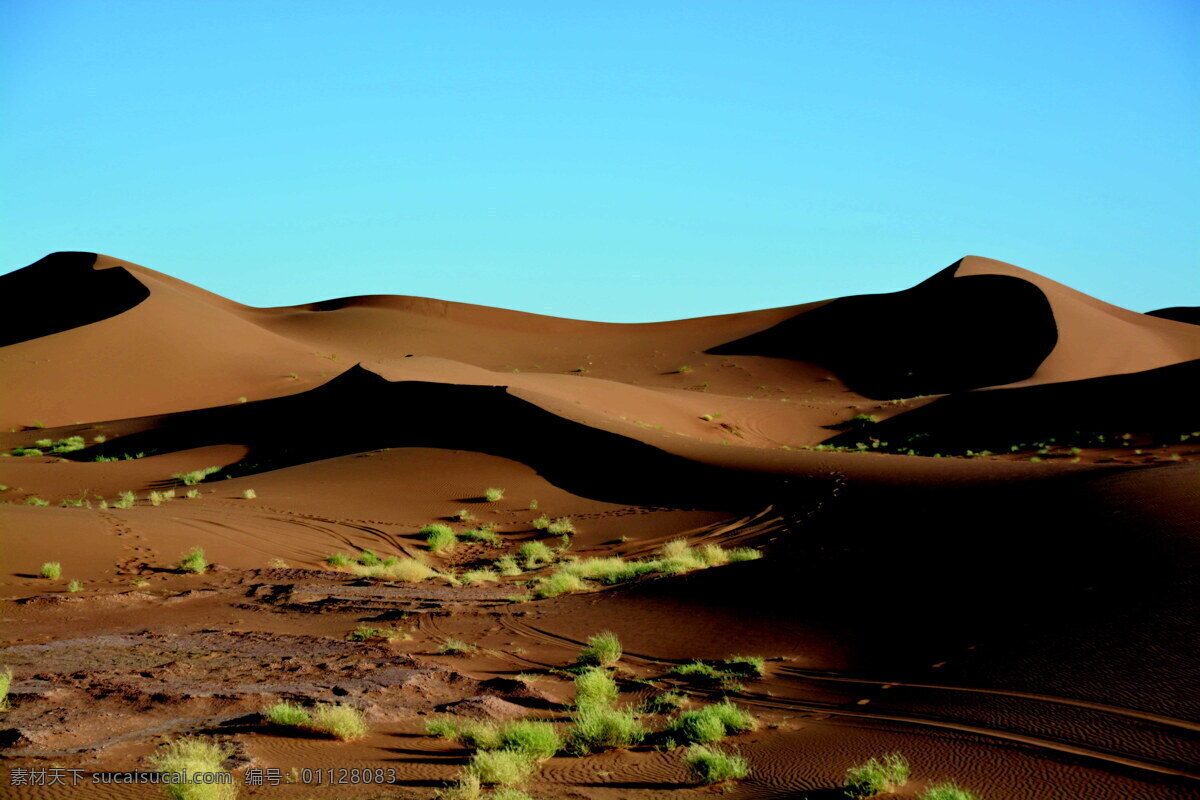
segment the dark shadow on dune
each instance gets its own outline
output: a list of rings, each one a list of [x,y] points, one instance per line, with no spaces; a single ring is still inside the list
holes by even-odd
[[[126,436],[71,454],[78,461],[133,452],[169,452],[219,444],[243,444],[250,450],[242,461],[223,470],[222,477],[251,474],[344,455],[388,448],[424,447],[481,452],[514,460],[530,466],[554,484],[579,495],[620,503],[734,510],[791,496],[799,503],[810,481],[784,476],[758,475],[711,466],[676,456],[635,440],[570,421],[513,396],[502,387],[390,381],[357,365],[329,382],[308,392],[264,401],[185,412],[164,417],[156,429]]]
[[[83,252],[60,252],[51,254],[31,265],[0,277],[0,296],[8,299],[7,307],[0,319],[0,346],[6,346],[83,326],[124,313],[149,297],[149,289],[123,268],[116,267],[97,271],[92,269],[97,254]]]
[[[959,261],[913,288],[895,293],[845,297],[801,314],[758,333],[709,349],[713,354],[769,356],[814,363],[834,371],[853,391],[877,399],[948,393],[1021,380],[1031,376],[1057,343],[1057,326],[1048,299],[1035,285],[1017,277],[994,275],[954,276]]]
[[[1179,443],[1181,433],[1200,430],[1200,359],[1147,371],[1045,385],[964,393],[941,398],[925,406],[872,425],[868,431],[850,431],[827,439],[827,444],[852,447],[866,436],[888,442],[888,449],[911,447],[922,453],[992,450],[1007,451],[1012,445],[1048,443],[1085,446],[1099,443],[1097,437],[1102,435],[1110,446],[1118,443],[1117,437],[1129,432],[1162,443]]]
[[[1196,325],[1200,325],[1200,307],[1170,307],[1146,312],[1146,315]]]

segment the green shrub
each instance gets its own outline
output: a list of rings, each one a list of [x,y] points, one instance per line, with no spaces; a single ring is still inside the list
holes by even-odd
[[[11,709],[11,702],[8,697],[14,674],[11,668],[6,668],[0,671],[0,711],[6,711]]]
[[[162,493],[155,491],[151,491],[148,496],[148,499],[151,505],[156,507],[162,504],[165,499]]]
[[[765,662],[763,658],[758,656],[743,656],[739,655],[722,661],[722,669],[725,673],[741,677],[754,678],[761,678],[765,673]]]
[[[205,556],[204,550],[198,547],[193,547],[184,554],[179,562],[178,567],[180,570],[197,574],[205,572],[208,566]]]
[[[203,481],[207,476],[221,471],[221,467],[217,466],[211,466],[209,467],[185,473],[177,473],[170,476],[188,486],[193,486]]]
[[[485,525],[475,529],[464,531],[458,535],[460,538],[467,541],[476,541],[495,546],[500,546],[503,542],[502,538],[490,527]]]
[[[611,707],[615,702],[619,693],[615,680],[606,670],[596,667],[591,667],[581,671],[574,679],[575,693],[575,706],[580,709],[591,707]]]
[[[848,795],[859,797],[870,797],[876,794],[893,791],[907,783],[910,771],[909,763],[903,755],[894,751],[879,758],[872,758],[865,762],[847,769],[844,786]]]
[[[572,725],[569,731],[568,738],[572,750],[579,753],[588,753],[610,748],[631,747],[641,742],[646,737],[646,730],[632,711],[599,705],[580,705],[572,717]]]
[[[544,513],[533,520],[532,527],[538,530],[543,530],[549,527],[551,523],[551,519]]]
[[[72,579],[69,583],[68,582],[67,591],[71,593],[76,593],[81,591],[84,589],[84,585],[81,581]]]
[[[478,777],[464,770],[457,781],[436,795],[436,800],[477,800],[481,797],[482,785]]]
[[[606,631],[589,637],[586,645],[581,651],[577,659],[578,664],[588,666],[610,667],[615,665],[620,659],[622,655],[622,646],[616,635],[611,632]]]
[[[363,641],[382,640],[387,641],[412,639],[412,635],[402,629],[393,627],[377,628],[361,624],[346,637],[350,641]]]
[[[522,574],[522,570],[513,556],[504,556],[495,562],[496,569],[502,576],[509,577],[513,577]]]
[[[757,729],[757,722],[754,717],[728,700],[710,705],[694,710],[684,711],[667,725],[666,732],[678,741],[684,743],[709,744],[720,740],[727,735]]]
[[[493,792],[487,800],[535,800],[532,796],[522,790],[512,787],[503,787]]]
[[[724,724],[727,731],[732,734],[757,730],[758,722],[753,715],[736,705],[729,698],[720,702],[706,707]]]
[[[745,547],[735,548],[726,551],[730,563],[756,560],[761,558],[762,554],[760,551]]]
[[[328,565],[336,568],[345,568],[355,563],[354,559],[338,551],[325,559],[325,560]]]
[[[695,661],[675,666],[667,674],[668,676],[681,678],[690,682],[702,685],[717,685],[725,680],[726,675],[711,665],[702,661]]]
[[[339,704],[337,705],[320,705],[314,712],[310,728],[315,731],[325,733],[343,741],[348,741],[362,738],[367,734],[368,730],[361,711],[353,707]]]
[[[440,645],[437,652],[442,654],[451,655],[460,655],[476,651],[476,646],[455,638],[447,638]]]
[[[216,773],[229,774],[223,768],[223,762],[233,754],[231,749],[212,741],[196,738],[184,738],[166,744],[150,757],[151,764],[159,772],[177,776],[176,781],[166,785],[166,796],[172,800],[235,800],[238,793],[237,785],[231,779],[229,783],[192,782],[197,774],[205,774],[206,778],[198,779],[208,781],[207,776]]]
[[[39,497],[30,497],[25,500],[26,505],[41,507],[49,506],[49,502]]]
[[[704,784],[712,784],[724,781],[745,779],[750,773],[746,758],[715,748],[699,745],[688,747],[683,756],[684,763],[695,778]]]
[[[432,552],[448,552],[454,549],[457,542],[457,536],[449,526],[439,523],[434,523],[423,527],[418,531],[425,536],[427,545]]]
[[[509,786],[523,782],[536,771],[536,765],[529,757],[516,751],[500,750],[475,752],[466,768],[467,772],[477,777],[481,783]]]
[[[60,562],[46,562],[41,567],[39,573],[42,578],[56,580],[60,578],[62,570]]]
[[[919,796],[919,800],[978,800],[977,796],[970,792],[952,783],[940,783],[927,787]]]
[[[560,570],[547,577],[539,579],[533,590],[536,597],[545,599],[555,597],[565,593],[583,591],[588,587],[579,577],[564,570]]]
[[[460,577],[461,582],[470,585],[474,585],[485,582],[493,582],[497,581],[499,576],[494,571],[487,569],[466,570]]]
[[[531,541],[523,544],[518,551],[518,557],[524,561],[526,569],[535,569],[553,561],[555,557],[554,551],[541,541]]]
[[[406,558],[404,559],[388,559],[376,566],[368,566],[352,563],[350,569],[354,574],[370,578],[405,582],[418,583],[436,575],[436,571],[421,561]]]
[[[499,749],[517,752],[534,761],[539,761],[551,758],[563,748],[563,740],[554,724],[548,721],[528,720],[518,720],[505,724],[499,731]]]
[[[466,509],[459,509],[454,516],[460,521],[467,522],[474,521],[476,518],[473,513]]]
[[[657,714],[666,714],[678,711],[688,704],[689,698],[683,693],[668,691],[657,695],[647,701],[643,706],[644,710],[648,713]]]
[[[312,724],[312,715],[298,704],[287,701],[280,701],[265,709],[264,714],[268,722],[281,726],[307,728]]]
[[[120,493],[118,500],[113,503],[114,508],[123,509],[131,508],[136,503],[136,497],[133,491],[125,491]]]
[[[36,448],[16,447],[11,452],[13,456],[39,456],[43,455],[42,450]]]
[[[549,533],[557,535],[574,534],[576,530],[570,517],[561,517],[550,522],[546,529]]]
[[[540,507],[537,499],[531,499],[531,500],[528,506],[528,510],[536,510]]]
[[[190,489],[186,492],[185,497],[189,499],[194,499],[199,498],[200,494],[199,490],[194,489]]]
[[[693,368],[689,365],[681,365],[676,368],[675,372],[678,374],[685,374],[691,372]]]
[[[359,557],[356,561],[363,566],[378,566],[384,564],[383,560],[375,553],[367,548],[360,551]]]
[[[491,487],[485,489],[484,496],[488,502],[496,502],[503,499],[505,491],[503,488]]]

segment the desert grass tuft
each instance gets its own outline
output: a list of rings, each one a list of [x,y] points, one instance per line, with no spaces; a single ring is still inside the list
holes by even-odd
[[[577,531],[570,517],[561,517],[552,521],[546,528],[547,532],[557,535],[573,534]]]
[[[454,517],[460,521],[465,522],[471,522],[476,520],[475,514],[466,509],[460,509],[455,513]]]
[[[549,527],[552,521],[550,517],[543,513],[532,521],[532,527],[537,530],[544,530]]]
[[[381,565],[367,566],[355,563],[351,564],[350,569],[354,574],[369,578],[414,583],[419,583],[438,574],[435,570],[426,564],[415,559],[404,558],[404,559],[385,560]]]
[[[71,593],[78,593],[84,589],[84,585],[81,581],[73,579],[69,582],[67,587],[67,591]]]
[[[45,507],[49,506],[49,501],[39,497],[31,496],[24,501],[27,505],[39,507]]]
[[[11,702],[8,697],[14,674],[12,668],[6,668],[0,671],[0,711],[6,711],[11,709]]]
[[[631,747],[643,741],[648,733],[633,711],[600,705],[580,706],[572,716],[572,724],[568,734],[569,748],[577,753],[584,754],[606,749]]]
[[[362,738],[367,734],[368,728],[360,710],[351,706],[336,704],[319,705],[312,716],[312,722],[308,727],[312,730],[330,735],[342,741],[350,741]]]
[[[579,653],[576,663],[586,666],[611,667],[618,663],[622,655],[622,646],[617,636],[611,632],[605,631],[594,635],[587,640],[587,644]]]
[[[124,491],[119,494],[119,499],[113,503],[113,508],[126,509],[133,507],[136,501],[136,497],[133,491]]]
[[[611,707],[617,699],[619,692],[616,682],[607,670],[596,667],[590,667],[583,670],[576,675],[574,680],[575,692],[575,706],[579,709],[591,707]]]
[[[484,498],[489,502],[497,502],[503,499],[505,493],[505,489],[496,487],[487,487],[484,492]]]
[[[348,641],[368,641],[381,640],[385,641],[404,640],[409,640],[413,638],[411,634],[399,628],[391,627],[378,628],[363,624],[361,624],[346,637]]]
[[[535,773],[537,767],[531,758],[519,752],[507,750],[485,750],[474,753],[466,768],[467,772],[477,777],[482,784],[495,784],[510,786],[523,782]]]
[[[439,646],[437,652],[441,654],[450,655],[461,655],[476,651],[478,648],[474,645],[455,638],[446,638]]]
[[[846,793],[854,797],[870,797],[877,794],[894,791],[907,783],[910,772],[909,762],[900,752],[892,752],[877,758],[872,758],[861,764],[855,765],[847,769],[844,785]]]
[[[493,582],[497,581],[499,577],[497,573],[488,569],[475,569],[463,572],[460,577],[461,582],[468,585],[475,585],[487,582]]]
[[[60,562],[46,562],[41,567],[39,573],[40,577],[47,579],[56,580],[60,578],[62,570]]]
[[[524,562],[526,569],[535,569],[553,561],[555,557],[554,551],[542,541],[531,541],[523,544],[518,550],[517,556]]]
[[[929,786],[918,796],[919,800],[978,800],[976,795],[952,783],[946,782]]]
[[[203,548],[197,547],[193,547],[184,554],[178,564],[178,568],[183,571],[198,574],[205,572],[208,566]]]
[[[757,720],[750,714],[728,700],[713,704],[694,710],[683,712],[667,726],[666,732],[677,741],[683,743],[708,744],[719,741],[727,735],[754,730],[758,725]]]
[[[325,560],[328,565],[337,568],[341,568],[348,567],[356,562],[350,557],[340,552],[337,552],[326,558]]]
[[[222,467],[216,466],[209,467],[185,473],[177,473],[170,476],[188,486],[193,486],[201,482],[208,476],[216,473],[220,471]]]
[[[233,800],[237,797],[238,789],[231,776],[223,767],[224,761],[232,755],[232,749],[210,740],[190,737],[168,742],[150,757],[151,764],[157,771],[176,776],[173,782],[166,785],[166,796],[171,800]],[[216,773],[224,777],[219,780],[229,780],[221,783],[209,782]],[[198,773],[206,777],[197,779]]]
[[[688,747],[683,756],[683,761],[694,777],[702,783],[708,785],[730,780],[738,780],[746,778],[749,774],[748,762],[744,757],[716,748],[700,745]]]
[[[263,713],[268,722],[281,726],[307,728],[313,722],[310,713],[298,704],[287,701],[280,701],[267,708]]]
[[[564,570],[560,570],[547,577],[539,579],[533,588],[533,592],[536,597],[543,599],[555,597],[562,594],[583,591],[587,589],[587,585],[576,575]]]
[[[534,761],[541,761],[551,758],[564,747],[563,739],[554,723],[548,721],[523,719],[509,722],[500,727],[498,734],[498,745],[500,749],[520,753]]]
[[[244,490],[241,495],[242,499],[249,500],[256,499],[257,495],[254,489],[249,488]]]
[[[516,559],[512,556],[503,556],[495,562],[495,566],[500,575],[507,577],[515,577],[523,572]]]
[[[434,523],[420,528],[419,533],[425,536],[427,545],[432,552],[439,553],[452,551],[457,543],[458,538],[450,527],[441,523]]]

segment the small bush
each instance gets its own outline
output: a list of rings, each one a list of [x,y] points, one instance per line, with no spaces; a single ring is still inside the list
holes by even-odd
[[[906,784],[909,778],[910,768],[907,760],[901,753],[893,752],[878,758],[872,758],[865,762],[847,769],[844,785],[848,795],[859,797],[870,797],[876,794],[893,791]]]
[[[249,500],[256,499],[257,495],[254,489],[248,489],[243,490],[241,495],[242,499]]]
[[[25,503],[30,506],[43,507],[49,506],[49,502],[39,497],[34,496],[26,499]]]
[[[689,365],[681,365],[676,368],[675,372],[678,374],[685,374],[691,372],[693,368]]]
[[[184,554],[178,564],[178,568],[183,571],[199,574],[205,572],[208,566],[205,556],[204,550],[198,547],[193,547]]]
[[[544,543],[539,541],[531,541],[524,544],[518,549],[518,557],[524,561],[526,569],[535,569],[553,561],[555,556],[554,551]]]
[[[380,557],[372,551],[368,549],[360,550],[359,558],[357,560],[358,563],[364,566],[378,566],[384,563]]]
[[[517,752],[534,761],[539,761],[551,758],[563,748],[563,740],[554,724],[548,721],[528,720],[516,720],[503,726],[499,733],[499,749]]]
[[[441,654],[452,655],[460,655],[476,651],[476,646],[455,638],[449,638],[444,640],[438,648],[437,652]]]
[[[726,735],[754,730],[758,724],[754,717],[728,700],[719,703],[706,706],[699,709],[683,712],[667,726],[666,731],[678,741],[684,743],[709,744],[723,739]]]
[[[532,796],[522,790],[512,787],[503,787],[493,792],[487,800],[535,800]]]
[[[84,589],[84,585],[81,581],[72,579],[69,583],[68,582],[67,591],[71,593],[76,593],[81,591]]]
[[[482,789],[482,784],[477,776],[468,772],[464,771],[456,782],[436,795],[436,800],[479,800]]]
[[[560,570],[545,578],[540,579],[534,588],[534,596],[544,599],[555,597],[565,593],[583,591],[588,587],[579,577],[564,570]]]
[[[486,582],[493,582],[497,581],[499,576],[494,571],[487,569],[476,569],[464,572],[460,577],[461,582],[468,585],[474,585]]]
[[[572,717],[572,724],[568,736],[571,749],[579,753],[588,753],[610,748],[631,747],[641,742],[646,737],[646,730],[632,711],[594,705],[580,707]]]
[[[461,509],[456,512],[454,516],[460,521],[466,522],[475,521],[476,518],[473,513],[466,509]]]
[[[758,722],[753,715],[736,705],[731,701],[726,699],[721,702],[707,707],[717,718],[721,720],[730,734],[752,731],[758,728]]]
[[[170,476],[188,486],[193,486],[203,481],[209,475],[219,472],[222,468],[218,466],[211,466],[209,467],[185,473],[177,473]]]
[[[591,707],[611,707],[617,699],[619,692],[615,681],[607,671],[596,667],[590,667],[580,672],[574,679],[575,691],[575,706],[580,709]]]
[[[743,656],[739,655],[722,661],[723,671],[728,674],[749,678],[761,678],[765,673],[765,662],[763,658],[758,656]]]
[[[495,562],[496,569],[502,576],[509,577],[513,577],[521,574],[523,570],[519,566],[515,558],[511,556],[504,556]]]
[[[41,567],[39,573],[42,578],[56,580],[60,578],[62,570],[60,562],[46,562]]]
[[[459,538],[468,541],[476,541],[485,543],[494,546],[500,546],[503,542],[502,538],[489,527],[485,526],[481,526],[478,528],[465,531],[459,534]]]
[[[551,519],[544,513],[533,520],[532,527],[537,530],[543,530],[549,527],[551,523]]]
[[[350,641],[363,641],[382,640],[386,641],[401,640],[412,640],[412,635],[402,629],[393,627],[377,628],[361,624],[346,637]]]
[[[725,680],[725,674],[711,665],[701,661],[695,661],[673,667],[667,674],[668,676],[681,678],[689,682],[701,685],[716,686]]]
[[[577,659],[577,664],[589,666],[611,667],[619,661],[622,655],[622,646],[616,635],[607,631],[595,635],[589,638],[586,645],[581,651]]]
[[[576,530],[572,520],[568,517],[562,517],[554,520],[547,526],[546,531],[552,534],[559,535],[574,534]]]
[[[421,582],[438,574],[435,570],[417,559],[389,559],[377,566],[368,566],[352,563],[350,569],[354,574],[370,578],[415,583]]]
[[[485,489],[484,496],[488,502],[496,502],[503,499],[505,491],[503,488],[491,487]]]
[[[156,507],[162,504],[165,500],[163,494],[157,491],[151,491],[148,496],[148,499],[151,505]]]
[[[927,787],[919,796],[919,800],[978,800],[977,796],[970,792],[952,783],[940,783]]]
[[[345,568],[355,563],[354,559],[338,551],[325,559],[325,560],[328,565],[336,568]]]
[[[136,503],[136,497],[133,491],[125,491],[120,493],[118,500],[113,503],[114,508],[123,509],[131,508]]]
[[[680,710],[688,704],[689,698],[685,694],[669,691],[654,696],[643,705],[645,712],[653,714],[664,714],[673,713]]]
[[[726,551],[730,563],[756,560],[762,558],[762,552],[750,548],[743,547],[741,548],[734,548]]]
[[[523,782],[536,771],[536,765],[529,757],[519,752],[504,750],[478,751],[472,757],[466,768],[467,772],[477,777],[481,783],[509,786]]]
[[[0,711],[6,711],[11,709],[11,702],[8,697],[14,674],[11,668],[6,668],[0,671]]]
[[[724,781],[745,779],[750,773],[746,758],[716,748],[699,745],[688,748],[683,757],[684,763],[695,778],[704,784],[712,784]]]
[[[361,711],[353,707],[344,705],[322,705],[315,710],[310,727],[312,730],[328,734],[342,741],[349,741],[361,738],[367,734],[368,730]]]
[[[188,499],[194,499],[199,498],[200,494],[199,490],[195,489],[191,489],[186,492],[185,497]]]
[[[531,500],[528,506],[528,510],[536,510],[540,507],[537,499],[531,499]]]
[[[263,713],[269,723],[282,726],[308,728],[312,722],[312,718],[308,711],[298,704],[287,701],[280,701],[267,708]]]
[[[222,763],[233,754],[231,749],[212,741],[196,738],[185,738],[168,743],[150,757],[151,764],[157,771],[178,776],[177,781],[166,785],[166,795],[172,800],[235,800],[239,790],[234,782],[222,783],[192,782],[196,774],[226,773]]]
[[[439,553],[452,551],[457,543],[457,536],[449,526],[439,523],[434,523],[421,528],[419,532],[425,536],[427,545],[432,552]]]

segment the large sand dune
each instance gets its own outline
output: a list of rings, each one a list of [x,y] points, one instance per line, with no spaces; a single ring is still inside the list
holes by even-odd
[[[1001,261],[966,256],[910,290],[705,318],[631,325],[577,321],[415,297],[351,297],[286,308],[248,308],[150,269],[106,256],[60,252],[0,279],[11,310],[0,325],[0,370],[7,388],[0,409],[0,530],[8,627],[0,662],[13,668],[12,709],[0,714],[6,768],[138,769],[160,741],[201,732],[234,748],[233,768],[395,768],[388,786],[263,786],[250,797],[433,797],[467,761],[463,747],[424,735],[425,720],[444,713],[523,713],[568,725],[572,689],[567,667],[589,635],[610,629],[622,639],[621,702],[634,707],[667,688],[689,693],[693,709],[726,695],[759,717],[759,729],[728,740],[750,761],[751,777],[725,787],[734,798],[839,797],[846,767],[891,750],[908,754],[913,779],[890,796],[915,799],[930,784],[951,779],[989,800],[1183,798],[1200,796],[1200,593],[1200,397],[1200,331],[1184,314],[1128,312]],[[707,796],[660,733],[637,747],[550,758],[526,785],[534,798],[654,798]],[[265,724],[260,711],[279,699],[353,704],[365,713],[372,731],[356,743],[296,734]],[[695,682],[668,674],[679,663],[762,655],[764,675]],[[416,582],[325,563],[334,552],[421,561],[433,575]],[[556,594],[548,576],[581,571],[592,557],[645,565],[607,583],[596,573]],[[475,535],[448,552],[430,553],[420,528],[436,521]],[[530,541],[552,546],[551,562],[493,571]],[[15,799],[85,796],[56,786],[5,786]],[[346,641],[361,624],[400,628],[407,638]],[[679,537],[709,557],[662,561],[660,549]],[[181,553],[200,546],[212,564],[199,575],[176,569]],[[155,787],[120,786],[95,797],[161,797]],[[465,655],[438,652],[451,637],[474,645]],[[574,533],[549,532],[542,518],[572,520]],[[670,725],[671,714],[644,713],[650,730]],[[62,562],[60,579],[37,577],[46,561]],[[721,549],[762,557],[722,564]]]

